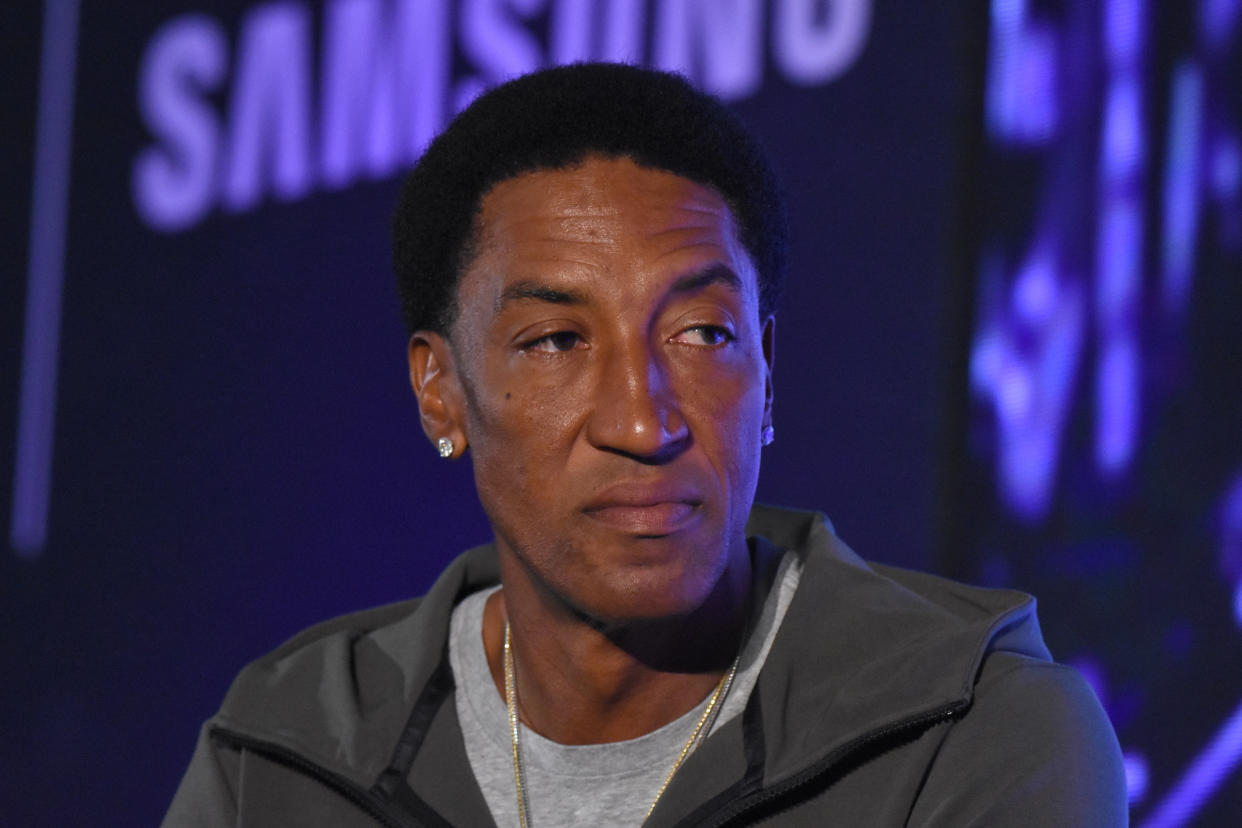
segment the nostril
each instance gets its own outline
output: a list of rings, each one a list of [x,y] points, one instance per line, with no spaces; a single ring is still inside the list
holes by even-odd
[[[689,438],[688,426],[676,407],[665,404],[657,398],[648,396],[640,399],[633,399],[628,403],[615,403],[599,407],[590,421],[589,434],[591,441],[597,448],[612,451],[650,462],[664,462],[682,451]]]

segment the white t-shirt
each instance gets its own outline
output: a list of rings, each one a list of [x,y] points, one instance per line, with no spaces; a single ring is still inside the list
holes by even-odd
[[[634,739],[601,744],[560,745],[524,727],[521,732],[522,767],[531,828],[575,828],[579,826],[640,826],[667,775],[692,733],[710,697],[710,693],[695,708],[661,728]],[[482,635],[483,608],[493,589],[472,594],[453,609],[449,647],[450,664],[456,680],[455,701],[469,763],[495,821],[501,827],[519,825],[508,714],[503,697],[497,692],[486,658]],[[742,649],[736,676],[712,730],[742,713],[801,575],[801,562],[794,553],[784,553],[753,630]]]

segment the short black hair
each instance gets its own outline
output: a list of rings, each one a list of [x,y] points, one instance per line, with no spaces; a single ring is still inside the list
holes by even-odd
[[[409,331],[429,330],[448,335],[456,316],[456,293],[460,276],[473,254],[477,216],[483,199],[498,183],[534,170],[570,168],[592,156],[630,159],[641,166],[670,172],[714,189],[724,198],[738,224],[740,237],[758,272],[761,317],[774,312],[786,266],[787,234],[783,196],[769,160],[738,117],[716,98],[695,89],[679,75],[623,64],[581,63],[546,69],[514,79],[483,94],[457,116],[430,145],[404,183],[394,218],[394,265],[403,315]]]

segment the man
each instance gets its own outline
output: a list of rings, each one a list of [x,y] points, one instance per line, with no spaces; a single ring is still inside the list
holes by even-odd
[[[980,590],[860,561],[817,515],[752,507],[762,445],[772,440],[773,315],[784,265],[784,224],[778,190],[763,156],[732,114],[676,77],[624,66],[582,65],[544,71],[504,85],[477,100],[434,142],[408,180],[396,218],[396,267],[410,336],[409,371],[426,434],[445,459],[469,454],[495,542],[460,556],[423,599],[348,616],[313,628],[244,670],[204,733],[166,821],[174,825],[742,825],[766,818],[779,825],[1119,825],[1126,819],[1117,742],[1091,692],[1075,673],[1050,661],[1027,595]]]

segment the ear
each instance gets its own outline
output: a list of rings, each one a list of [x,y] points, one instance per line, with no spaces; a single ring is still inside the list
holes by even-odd
[[[408,359],[410,380],[419,409],[422,428],[433,444],[441,438],[448,438],[454,445],[452,457],[460,457],[466,447],[464,394],[452,351],[447,340],[439,334],[431,331],[418,331],[413,334],[408,344]]]
[[[775,316],[769,316],[764,320],[761,334],[763,355],[767,367],[765,383],[765,400],[763,420],[761,426],[767,427],[772,425],[772,411],[774,394],[773,377],[775,346]]]

